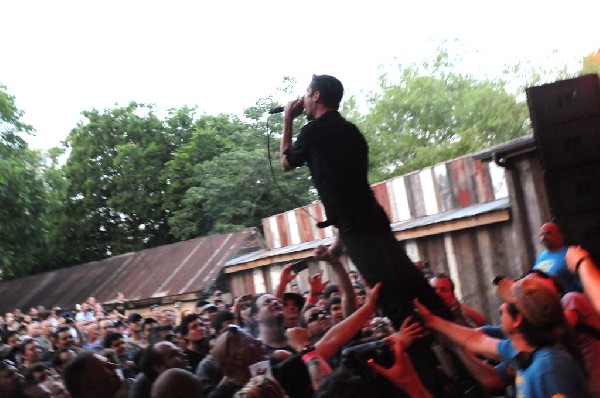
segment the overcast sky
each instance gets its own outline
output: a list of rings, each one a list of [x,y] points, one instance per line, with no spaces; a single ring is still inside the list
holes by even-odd
[[[313,73],[327,73],[339,77],[351,94],[375,88],[379,65],[391,65],[395,59],[411,63],[435,54],[435,48],[444,39],[459,39],[463,46],[477,55],[470,58],[473,65],[492,74],[519,59],[534,59],[540,62],[578,59],[600,48],[600,1],[565,1],[509,0],[500,2],[423,0],[399,1],[306,0],[302,2],[233,0],[97,1],[0,0],[0,18],[3,36],[0,52],[0,81],[16,99],[17,107],[25,112],[24,121],[36,127],[37,136],[28,140],[33,148],[47,148],[57,145],[81,119],[80,111],[91,108],[102,109],[135,101],[155,104],[161,109],[191,105],[208,114],[240,113],[261,97],[273,94],[285,76],[293,76],[300,82],[300,96]]]

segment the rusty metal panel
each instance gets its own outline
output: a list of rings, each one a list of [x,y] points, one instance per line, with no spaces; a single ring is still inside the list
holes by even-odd
[[[300,239],[301,242],[309,242],[314,239],[311,226],[311,219],[309,214],[310,206],[305,207],[300,209],[295,210],[298,226]]]
[[[383,208],[388,217],[388,218],[392,219],[393,215],[392,214],[390,206],[390,199],[387,188],[387,185],[384,181],[383,183],[375,184],[371,186],[373,192],[375,197],[378,202]]]
[[[287,246],[289,243],[287,228],[286,222],[284,214],[280,214],[276,216],[276,221],[278,232],[279,232],[280,244],[281,247]]]
[[[118,292],[123,292],[127,300],[136,300],[195,292],[209,287],[228,260],[236,256],[247,240],[254,239],[255,229],[246,229],[235,233],[210,236],[167,245],[134,253],[128,253],[103,260],[40,274],[12,281],[0,283],[0,308],[4,311],[16,308],[26,309],[32,306],[43,305],[48,308],[55,305],[65,308],[73,308],[76,303],[81,303],[89,296],[94,296],[100,302],[107,302],[113,300]]]
[[[491,182],[491,178],[489,174],[487,165],[477,160],[473,160],[472,163],[473,171],[474,169],[473,175],[475,182],[477,198],[478,203],[488,202],[494,200],[494,197]]]
[[[466,207],[472,204],[471,194],[470,191],[469,176],[467,175],[467,171],[464,158],[456,159],[451,162],[452,176],[454,184],[454,193],[458,200],[460,207]]]
[[[267,248],[271,249],[274,248],[272,233],[272,231],[270,225],[270,218],[265,218],[262,220],[262,224],[264,236]]]

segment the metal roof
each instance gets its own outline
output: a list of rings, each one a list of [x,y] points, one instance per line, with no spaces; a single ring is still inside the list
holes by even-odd
[[[500,158],[512,153],[532,150],[536,148],[536,143],[532,133],[520,137],[512,140],[474,153],[470,155],[473,159],[480,160],[491,160],[495,154]]]
[[[120,255],[103,260],[56,270],[11,281],[0,283],[0,312],[20,308],[25,312],[30,306],[41,305],[48,307],[59,305],[64,308],[72,308],[77,303],[81,303],[89,296],[94,296],[100,302],[107,302],[113,300],[118,292],[122,292],[129,301],[141,300],[197,292],[210,287],[221,271],[226,261],[239,254],[265,247],[262,238],[255,228],[249,228],[237,232],[198,238],[132,253]]]
[[[478,216],[483,214],[510,208],[509,198],[507,197],[489,202],[473,205],[463,208],[455,209],[440,213],[418,218],[400,222],[396,222],[391,225],[393,232],[399,232],[407,230],[461,219]]]
[[[473,205],[463,208],[450,210],[445,212],[391,224],[392,232],[398,232],[461,219],[478,216],[483,214],[501,210],[510,209],[509,198],[502,198],[497,200],[480,204]],[[314,249],[320,245],[332,245],[336,237],[330,237],[324,239],[293,245],[283,247],[270,250],[264,249],[245,255],[234,258],[225,263],[225,267],[230,267],[238,265],[250,263],[268,258]]]

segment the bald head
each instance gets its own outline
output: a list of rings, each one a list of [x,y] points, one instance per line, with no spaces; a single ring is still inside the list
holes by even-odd
[[[151,394],[151,398],[181,398],[196,397],[201,398],[202,394],[201,383],[199,379],[189,371],[177,368],[173,368],[165,371],[160,375],[152,385]]]
[[[562,233],[557,223],[549,222],[542,225],[540,229],[540,241],[547,249],[551,251],[555,251],[561,249],[564,245],[564,238]]]

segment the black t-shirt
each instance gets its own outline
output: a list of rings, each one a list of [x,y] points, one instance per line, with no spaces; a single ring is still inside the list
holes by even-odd
[[[285,153],[288,163],[293,167],[298,167],[306,163],[309,168],[313,181],[325,209],[328,220],[331,224],[338,226],[348,221],[358,211],[365,208],[370,209],[376,201],[369,185],[367,176],[368,166],[368,146],[366,140],[355,125],[347,121],[336,111],[330,111],[303,126],[295,142]]]
[[[243,386],[234,383],[229,381],[227,381],[213,389],[208,396],[208,398],[231,398],[236,392],[240,390]]]
[[[274,377],[282,386],[286,391],[290,398],[312,398],[314,393],[308,371],[304,363],[301,358],[302,354],[296,354],[285,360],[277,362],[271,359],[271,370]]]
[[[198,365],[206,355],[204,354],[187,349],[185,350],[186,362],[192,372],[194,373]]]

